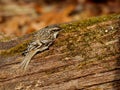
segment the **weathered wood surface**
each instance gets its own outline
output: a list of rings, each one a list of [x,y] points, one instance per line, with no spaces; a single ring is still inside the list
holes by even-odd
[[[0,90],[79,90],[77,89],[84,90],[120,90],[120,16],[117,18],[104,21],[100,21],[99,23],[95,23],[91,25],[88,25],[84,27],[80,26],[82,24],[78,23],[77,23],[75,27],[74,27],[73,23],[67,24],[61,24],[60,26],[65,29],[60,33],[58,37],[52,46],[48,50],[41,53],[39,53],[34,57],[30,63],[28,68],[27,71],[23,71],[18,69],[18,67],[23,57],[22,55],[16,56],[9,56],[9,62],[0,64]]]

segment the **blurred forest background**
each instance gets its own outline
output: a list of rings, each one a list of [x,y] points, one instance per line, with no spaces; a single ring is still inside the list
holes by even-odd
[[[1,37],[4,33],[6,37],[16,37],[24,35],[40,29],[48,25],[55,24],[57,24],[67,22],[84,19],[87,18],[94,16],[107,15],[107,14],[120,13],[120,0],[0,0],[0,38],[3,38]]]

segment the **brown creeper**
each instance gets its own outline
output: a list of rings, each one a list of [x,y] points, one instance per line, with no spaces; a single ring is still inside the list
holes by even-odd
[[[25,57],[21,64],[20,65],[21,68],[26,69],[31,59],[37,52],[41,52],[49,48],[49,47],[53,42],[55,38],[56,40],[56,38],[58,34],[61,29],[61,28],[56,25],[57,26],[53,25],[54,26],[48,26],[40,30],[34,34],[34,37],[32,41],[28,46],[25,52],[24,51]]]

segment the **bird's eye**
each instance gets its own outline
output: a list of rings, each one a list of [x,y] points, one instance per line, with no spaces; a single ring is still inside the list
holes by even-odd
[[[54,33],[60,31],[60,28],[58,27],[54,27],[50,29],[49,28],[50,33]]]
[[[57,30],[51,30],[50,33],[58,32],[57,31]]]

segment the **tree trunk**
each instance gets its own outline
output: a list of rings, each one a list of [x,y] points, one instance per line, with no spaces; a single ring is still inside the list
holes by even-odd
[[[39,53],[33,57],[26,71],[25,71],[18,69],[18,67],[23,57],[22,55],[16,55],[6,56],[6,58],[9,58],[7,64],[6,62],[2,63],[0,63],[0,90],[79,90],[77,89],[84,90],[120,90],[120,36],[120,15],[114,15],[110,16],[106,16],[94,18],[87,19],[87,20],[71,22],[72,23],[59,24],[59,25],[63,30],[60,32],[58,37],[53,44],[49,49],[41,53]]]

